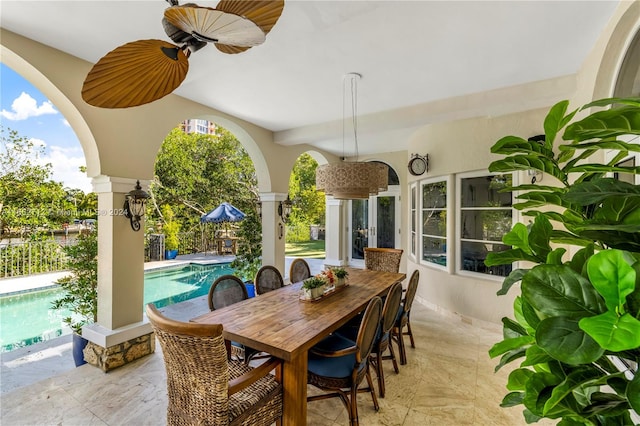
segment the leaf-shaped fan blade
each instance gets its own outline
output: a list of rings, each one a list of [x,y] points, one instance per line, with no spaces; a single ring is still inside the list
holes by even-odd
[[[215,42],[237,46],[249,47],[261,44],[265,39],[265,35],[261,28],[250,20],[234,14],[206,7],[185,5],[183,6],[174,6],[166,9],[164,15],[165,19],[174,26],[202,41]]]
[[[284,0],[264,1],[242,0],[222,0],[216,7],[216,9],[242,16],[249,19],[259,26],[264,31],[265,35],[269,33],[280,17],[284,7]],[[249,47],[245,47],[231,46],[226,44],[216,43],[216,47],[220,52],[231,54],[240,53],[249,49]]]
[[[95,64],[85,79],[82,90],[82,98],[91,105],[104,108],[123,108],[141,105],[155,101],[174,91],[186,77],[188,70],[188,60],[183,51],[176,45],[160,40],[139,40],[121,46],[108,53]]]

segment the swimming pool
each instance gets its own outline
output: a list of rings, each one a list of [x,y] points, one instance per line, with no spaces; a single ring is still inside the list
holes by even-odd
[[[57,287],[50,287],[40,290],[31,292],[15,294],[0,297],[0,352],[5,352],[71,333],[70,329],[63,323],[63,319],[69,312],[51,310],[50,306],[52,301],[61,296],[62,290]],[[206,265],[190,264],[184,266],[145,272],[143,306],[153,301],[159,308],[208,294],[209,287],[217,277],[226,274],[231,274],[234,270],[227,264]]]

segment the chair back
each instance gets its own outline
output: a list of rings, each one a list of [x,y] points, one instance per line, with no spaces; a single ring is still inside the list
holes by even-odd
[[[238,302],[243,300],[248,299],[247,289],[241,279],[233,275],[223,275],[215,280],[209,290],[208,299],[209,307],[212,311]]]
[[[419,280],[419,271],[415,270],[412,274],[408,285],[404,301],[403,302],[403,310],[405,314],[409,314],[416,293]]]
[[[364,313],[362,321],[360,325],[356,341],[356,345],[358,349],[356,353],[356,363],[361,367],[367,360],[372,350],[380,322],[382,307],[382,303],[381,298],[376,296],[369,303]]]
[[[284,283],[283,278],[279,270],[273,266],[269,265],[264,265],[259,269],[257,273],[254,281],[256,293],[259,295],[283,287]]]
[[[384,305],[382,313],[381,328],[381,339],[388,338],[390,331],[394,325],[401,306],[402,292],[402,283],[398,280],[389,290]]]
[[[223,326],[219,324],[201,324],[180,322],[164,317],[151,302],[146,307],[146,314],[161,346],[165,365],[168,397],[167,424],[171,425],[184,424],[229,424],[228,390],[229,370],[225,345],[222,335]]]
[[[289,278],[292,284],[293,283],[299,282],[303,281],[311,276],[310,268],[308,264],[304,259],[300,258],[295,258],[292,262],[290,266],[289,274]]]
[[[366,247],[364,250],[364,254],[365,268],[371,270],[390,272],[399,273],[400,264],[403,251],[402,249],[388,248],[376,248]]]

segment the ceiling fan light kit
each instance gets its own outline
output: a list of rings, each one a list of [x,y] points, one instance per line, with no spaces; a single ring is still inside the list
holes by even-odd
[[[216,8],[202,7],[192,3],[180,6],[176,0],[166,0],[172,5],[165,10],[162,24],[166,34],[177,45],[161,40],[140,40],[128,43],[113,50],[100,59],[89,72],[83,84],[82,97],[88,104],[103,108],[124,108],[142,105],[155,101],[173,92],[185,79],[189,68],[188,61],[189,55],[210,43],[215,44],[219,51],[229,54],[237,54],[262,43],[281,15],[284,5],[284,0],[268,1],[221,1]]]

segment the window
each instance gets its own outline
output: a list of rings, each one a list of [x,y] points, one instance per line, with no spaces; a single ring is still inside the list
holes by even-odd
[[[410,188],[411,195],[410,200],[411,205],[410,210],[410,253],[413,258],[417,257],[416,256],[417,244],[417,185],[413,184]]]
[[[439,181],[431,183],[424,183],[421,185],[422,197],[421,221],[422,225],[421,233],[422,237],[422,260],[426,262],[443,266],[447,266],[447,252],[446,248],[447,238],[447,181]]]
[[[460,270],[506,277],[512,270],[512,265],[503,265],[487,267],[483,264],[488,253],[502,251],[511,248],[501,242],[503,237],[512,227],[513,221],[512,196],[511,192],[500,192],[501,189],[512,186],[512,177],[509,173],[504,175],[484,175],[459,179],[460,208],[458,229],[460,245],[458,266]]]

